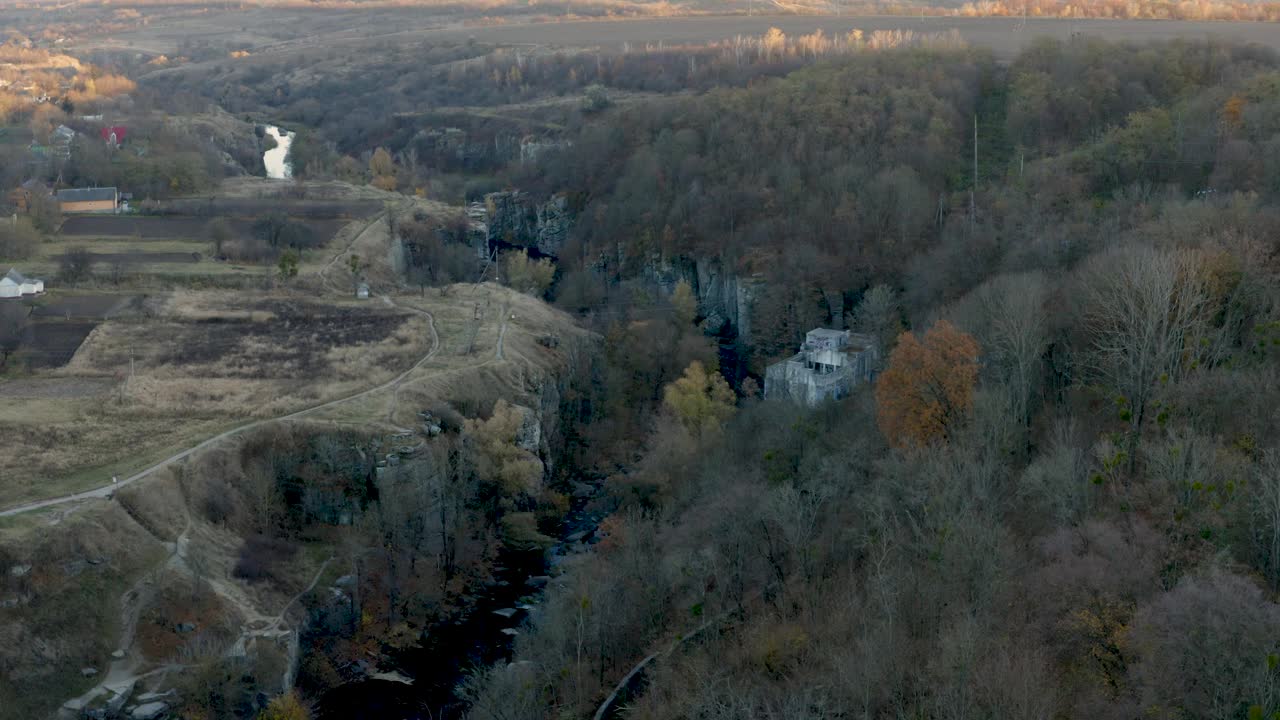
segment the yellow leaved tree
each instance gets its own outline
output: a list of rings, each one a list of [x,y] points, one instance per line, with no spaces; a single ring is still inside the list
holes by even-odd
[[[664,404],[694,437],[717,430],[734,412],[734,394],[721,375],[713,370],[709,372],[701,362],[694,361],[686,369],[682,377],[667,385],[664,391]]]
[[[285,694],[272,699],[265,709],[258,716],[258,720],[310,720],[311,716],[310,710],[299,698],[295,692],[291,691]]]

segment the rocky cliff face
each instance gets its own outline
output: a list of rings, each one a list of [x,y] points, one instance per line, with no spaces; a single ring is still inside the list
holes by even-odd
[[[697,294],[700,315],[705,318],[704,327],[709,334],[735,335],[741,343],[751,343],[751,310],[756,294],[757,280],[739,277],[722,259],[715,257],[692,258],[686,257],[669,258],[655,255],[644,268],[642,280],[665,294],[670,294],[680,280],[686,280]],[[557,194],[544,202],[523,191],[506,191],[488,194],[485,199],[487,240],[489,245],[498,244],[526,249],[553,258],[558,256],[573,226],[574,216],[566,197]]]
[[[735,333],[740,342],[749,343],[751,332],[751,316],[757,282],[750,278],[741,278],[719,258],[666,258],[655,255],[645,268],[645,280],[669,296],[681,280],[687,281],[697,297],[699,314],[705,318],[703,325],[708,333],[722,335]]]
[[[573,217],[567,198],[562,195],[556,195],[543,202],[538,202],[529,194],[519,191],[507,191],[486,195],[488,241],[490,245],[497,244],[526,249],[544,256],[557,257],[565,242],[573,225]]]

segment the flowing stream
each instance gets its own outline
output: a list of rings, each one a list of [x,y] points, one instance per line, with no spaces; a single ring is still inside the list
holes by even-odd
[[[596,540],[595,533],[603,513],[585,511],[585,500],[577,500],[563,521],[561,539],[547,553],[502,552],[494,583],[472,597],[464,611],[426,631],[417,646],[395,654],[395,668],[413,679],[412,685],[390,680],[367,678],[348,682],[333,689],[319,699],[316,716],[320,720],[458,720],[468,708],[457,693],[458,684],[472,668],[508,662],[511,658],[513,641],[530,611],[542,601],[547,574],[569,554],[587,551]]]
[[[287,159],[288,152],[296,133],[289,131],[281,132],[280,128],[268,124],[265,132],[276,140],[276,147],[266,151],[263,156],[263,160],[268,178],[277,179],[289,179],[292,175],[292,168]]]

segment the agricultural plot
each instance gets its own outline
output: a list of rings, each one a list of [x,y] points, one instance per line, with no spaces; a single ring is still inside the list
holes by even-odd
[[[232,218],[256,217],[275,212],[283,212],[293,218],[313,220],[362,218],[378,213],[382,208],[382,202],[377,200],[351,199],[327,199],[305,200],[271,197],[251,198],[219,197],[215,198],[182,198],[163,201],[158,205],[162,212],[178,215],[188,215],[206,218],[216,216]]]
[[[20,348],[16,355],[16,361],[32,369],[44,369],[61,367],[71,360],[85,339],[99,323],[91,321],[75,320],[51,320],[33,321],[26,326]]]
[[[98,283],[109,282],[116,286],[133,287],[199,285],[209,282],[217,284],[246,282],[246,278],[257,278],[274,270],[275,260],[270,255],[259,260],[237,259],[229,262],[215,257],[207,229],[208,218],[184,216],[137,217],[131,216],[77,216],[66,219],[57,240],[40,244],[34,257],[22,260],[23,271],[54,281],[63,272],[66,256],[73,250],[84,249],[88,254],[89,270]],[[299,265],[300,274],[317,272],[334,256],[330,246],[344,246],[351,233],[359,232],[367,221],[332,218],[303,220],[294,218],[291,222],[305,226],[312,249],[304,250]],[[252,218],[235,218],[227,221],[230,231],[227,248],[239,243],[262,243],[255,238]]]
[[[389,381],[417,361],[430,349],[432,334],[425,316],[379,304],[350,302],[323,303],[290,294],[246,299],[228,293],[179,291],[137,300],[128,295],[86,294],[75,300],[50,298],[48,305],[67,311],[118,313],[105,321],[35,317],[24,342],[34,376],[0,380],[0,436],[5,438],[6,452],[0,454],[0,507],[102,484],[104,478],[133,471],[231,427],[256,418],[275,417]]]
[[[184,240],[205,241],[210,217],[175,216],[143,217],[142,216],[78,216],[65,219],[59,234],[65,238],[124,237],[146,240]],[[327,243],[349,220],[332,218],[328,219],[298,219],[321,243]],[[231,230],[236,236],[247,237],[253,233],[254,220],[245,218],[227,219]]]
[[[91,252],[92,261],[97,264],[109,264],[140,265],[150,263],[199,263],[203,256],[198,252],[157,252],[135,251],[133,252]],[[66,258],[65,254],[55,258],[61,262]]]
[[[120,314],[134,302],[136,296],[113,294],[86,294],[78,295],[58,293],[46,301],[37,303],[31,312],[34,318],[95,319],[104,319]]]
[[[98,397],[108,394],[115,384],[111,378],[31,378],[15,380],[0,384],[0,398],[32,400],[75,399],[81,398]]]

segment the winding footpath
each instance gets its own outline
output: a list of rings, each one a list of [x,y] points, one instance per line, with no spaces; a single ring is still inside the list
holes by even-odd
[[[431,313],[414,307],[397,304],[391,297],[383,296],[383,301],[392,307],[423,315],[428,319],[432,342],[430,350],[410,367],[386,383],[343,397],[332,400],[284,415],[256,420],[236,427],[209,438],[115,483],[109,483],[94,489],[60,497],[31,502],[0,510],[0,518],[16,515],[31,511],[91,499],[109,497],[118,489],[134,483],[185,459],[202,450],[225,440],[271,423],[298,419],[319,411],[397,387],[423,365],[436,355],[440,346],[439,336]],[[355,239],[382,220],[382,215],[378,215]],[[338,257],[347,253],[345,249]]]

